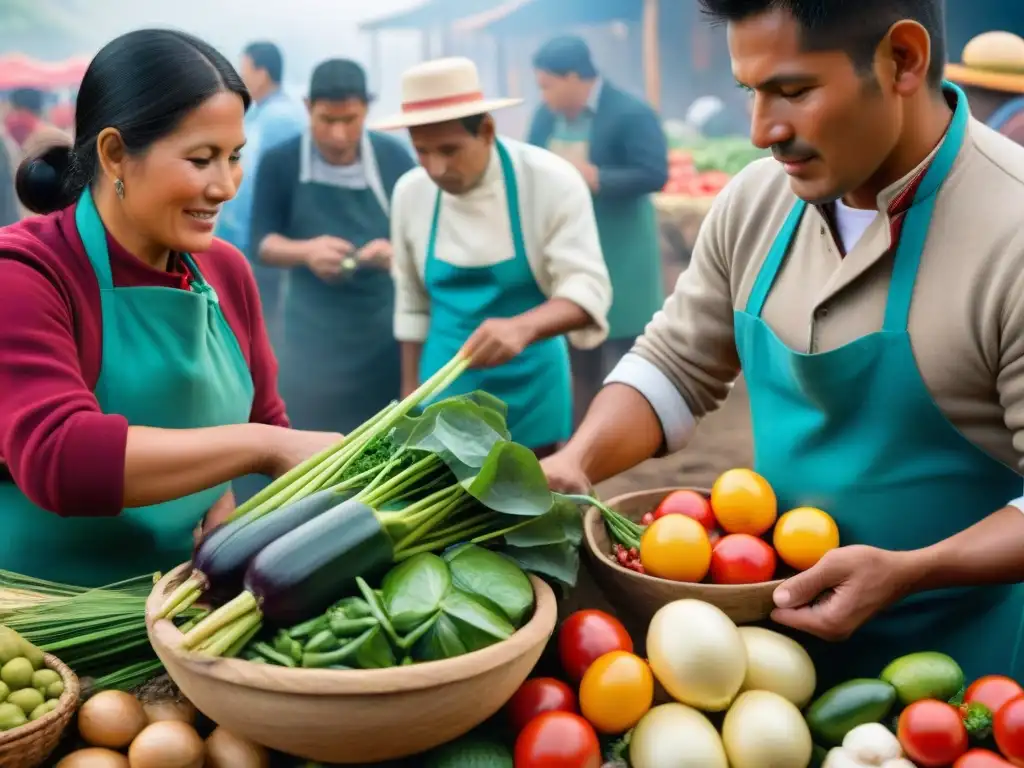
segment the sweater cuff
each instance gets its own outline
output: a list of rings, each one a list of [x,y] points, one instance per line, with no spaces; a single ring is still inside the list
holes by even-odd
[[[426,340],[429,328],[429,314],[402,313],[395,316],[394,325],[395,338],[400,342],[417,342],[421,343]]]
[[[120,415],[96,413],[81,413],[73,418],[73,424],[69,424],[60,452],[55,488],[52,497],[56,502],[54,511],[62,517],[113,517],[122,513],[124,498],[124,472],[127,443],[128,421]]]
[[[686,447],[696,428],[696,420],[682,395],[668,377],[652,363],[635,353],[628,353],[620,361],[605,380],[605,384],[617,383],[629,386],[637,391],[648,401],[661,423],[667,453],[674,453]]]

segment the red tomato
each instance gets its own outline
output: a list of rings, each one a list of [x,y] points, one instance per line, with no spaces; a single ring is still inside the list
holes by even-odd
[[[534,678],[523,683],[506,706],[510,722],[516,733],[520,732],[529,722],[542,713],[552,711],[577,712],[576,695],[570,687],[561,681],[553,678]]]
[[[963,699],[965,705],[976,703],[984,705],[994,714],[1007,702],[1024,695],[1024,689],[1015,681],[1009,677],[998,675],[991,675],[977,679],[966,689]]]
[[[654,512],[655,521],[668,514],[681,514],[686,515],[696,520],[704,526],[706,530],[711,531],[716,527],[716,521],[709,501],[701,494],[695,491],[681,490],[669,494],[663,499]]]
[[[620,621],[607,613],[596,610],[583,610],[572,614],[563,622],[559,631],[558,644],[562,666],[569,678],[574,682],[579,682],[590,665],[598,658],[608,652],[618,650],[633,652],[633,645],[631,637]]]
[[[514,756],[514,768],[600,768],[603,760],[597,735],[591,725],[579,715],[557,711],[542,714],[531,721],[519,735],[515,743]]]
[[[969,751],[959,758],[955,763],[953,768],[1012,768],[1012,764],[1008,762],[995,753],[988,750],[975,748]]]
[[[901,713],[898,723],[898,737],[908,757],[921,768],[939,768],[950,765],[968,751],[968,735],[958,709],[946,703],[934,700],[921,700],[910,705]]]
[[[997,746],[1004,757],[1016,766],[1024,766],[1024,697],[1018,697],[1005,704],[993,715],[993,733]]]
[[[761,583],[772,580],[776,566],[776,554],[772,547],[760,538],[747,534],[731,534],[720,539],[713,549],[710,569],[711,581],[715,584],[727,584],[731,585]]]

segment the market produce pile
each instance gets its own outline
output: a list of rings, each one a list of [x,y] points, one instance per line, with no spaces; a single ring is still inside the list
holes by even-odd
[[[0,624],[0,732],[12,731],[55,710],[66,688],[59,672],[46,668],[43,652],[12,629]]]
[[[798,572],[810,568],[827,552],[839,546],[839,531],[835,522],[824,510],[808,507],[795,508],[779,516],[776,495],[766,479],[749,469],[732,469],[719,476],[712,487],[710,498],[691,490],[681,490],[669,494],[637,523],[602,504],[597,505],[601,511],[613,546],[608,556],[622,567],[644,574],[673,581],[730,585],[763,583],[785,575],[785,571]]]
[[[926,650],[893,660],[876,678],[845,681],[813,698],[818,680],[812,659],[798,641],[763,627],[737,626],[719,609],[697,599],[670,602],[659,610],[648,625],[645,660],[634,653],[633,641],[619,620],[599,611],[581,611],[568,617],[559,629],[558,648],[565,680],[542,676],[525,682],[509,703],[506,715],[515,733],[515,768],[579,767],[583,768],[803,768],[813,764],[827,768],[1006,768],[1024,764],[1024,688],[1004,676],[985,676],[964,688],[964,674],[954,658]],[[655,680],[673,701],[655,705]]]
[[[236,511],[234,518],[208,535],[195,553],[192,575],[169,596],[159,616],[172,619],[203,597],[218,606],[183,635],[182,648],[211,656],[234,656],[288,665],[331,667],[356,665],[375,667],[452,657],[507,638],[529,617],[523,603],[534,598],[525,570],[571,585],[576,582],[582,526],[574,502],[552,493],[534,452],[509,440],[505,403],[481,391],[422,404],[444,390],[467,365],[458,357],[404,401],[390,405],[336,445],[275,482]],[[515,595],[496,594],[486,585],[504,580]]]
[[[753,161],[768,156],[768,153],[753,146],[748,137],[724,137],[718,138],[679,139],[670,141],[669,159],[669,177],[662,194],[695,197],[713,196],[722,190],[731,178]]]

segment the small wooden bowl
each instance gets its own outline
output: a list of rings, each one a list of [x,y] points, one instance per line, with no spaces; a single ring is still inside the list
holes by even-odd
[[[57,708],[40,718],[12,730],[0,733],[0,765],[4,768],[36,768],[45,764],[47,759],[56,748],[79,703],[80,687],[79,680],[72,670],[55,656],[44,654],[44,667],[59,673],[64,684],[64,692],[60,698]]]
[[[697,599],[719,607],[737,624],[753,623],[768,618],[774,606],[772,594],[783,579],[752,585],[721,585],[672,581],[634,572],[619,565],[611,556],[613,545],[599,510],[591,506],[585,514],[584,527],[586,548],[594,577],[612,604],[618,609],[630,612],[646,624],[662,606],[679,599]],[[645,514],[654,510],[666,495],[681,488],[661,488],[622,495],[609,500],[606,505],[637,522]],[[709,497],[708,489],[690,489]]]
[[[151,593],[146,606],[149,640],[173,681],[198,710],[226,729],[267,747],[308,760],[341,764],[370,763],[413,756],[462,736],[499,711],[533,670],[554,630],[557,618],[556,599],[549,585],[531,575],[536,605],[532,619],[509,639],[479,651],[443,661],[377,670],[344,670],[294,669],[230,659],[212,659],[178,649],[182,635],[172,622],[152,618],[190,565],[185,564],[164,576]]]

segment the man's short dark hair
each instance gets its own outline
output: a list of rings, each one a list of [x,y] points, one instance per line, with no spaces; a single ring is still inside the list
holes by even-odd
[[[368,103],[372,100],[368,87],[365,70],[357,62],[346,59],[332,59],[323,62],[316,66],[311,77],[308,97],[310,102],[325,101],[340,102],[356,100]]]
[[[574,73],[582,80],[594,80],[597,76],[597,70],[593,63],[589,47],[583,39],[577,36],[560,36],[547,41],[538,49],[533,58],[533,68],[562,78]]]
[[[10,103],[12,107],[24,110],[41,117],[44,107],[44,95],[42,91],[32,88],[18,88],[11,91],[9,98]]]
[[[914,20],[926,29],[931,39],[931,59],[928,74],[929,84],[937,88],[942,80],[946,62],[945,31],[943,13],[943,0],[817,0],[699,0],[705,13],[718,21],[734,22],[771,11],[782,11],[792,16],[802,28],[804,46],[810,50],[842,50],[848,54],[859,71],[870,70],[878,45],[892,25],[902,20]]]
[[[280,85],[283,78],[283,56],[277,45],[266,41],[258,41],[250,44],[245,48],[244,53],[252,62],[255,68],[265,70],[273,83]]]

